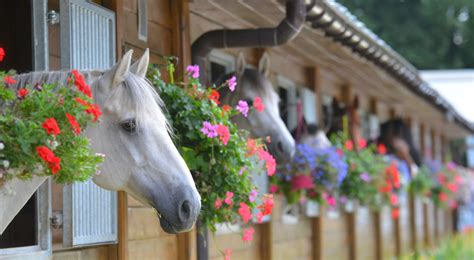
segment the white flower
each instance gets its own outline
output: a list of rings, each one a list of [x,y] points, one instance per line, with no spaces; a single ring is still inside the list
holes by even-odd
[[[105,158],[106,155],[102,153],[96,153],[95,155],[100,157]]]
[[[0,143],[0,150],[2,150],[6,147],[5,146],[1,141]]]
[[[3,160],[2,165],[3,163],[3,167],[6,169],[9,168],[10,164],[11,163],[7,160]]]

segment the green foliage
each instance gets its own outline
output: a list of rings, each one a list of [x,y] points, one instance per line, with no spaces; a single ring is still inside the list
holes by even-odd
[[[211,231],[215,231],[215,225],[219,223],[236,221],[240,203],[245,203],[251,208],[256,208],[256,202],[249,201],[249,194],[255,188],[251,179],[251,175],[261,171],[261,165],[255,156],[248,156],[247,147],[248,132],[241,130],[231,121],[231,117],[238,116],[235,110],[226,111],[208,98],[215,89],[202,89],[197,78],[188,77],[187,82],[175,82],[167,83],[163,81],[158,68],[152,68],[149,72],[148,77],[157,89],[167,109],[165,113],[173,128],[175,143],[188,166],[192,174],[201,197],[201,206],[200,220],[205,226],[209,227]],[[209,138],[200,131],[205,121],[215,125],[221,124],[228,128],[230,135],[227,145],[218,138]],[[226,198],[227,192],[233,192],[232,205],[224,205],[217,210],[215,200]],[[168,70],[171,75],[175,68],[168,64]]]
[[[432,248],[429,250],[419,252],[409,255],[402,257],[402,259],[407,260],[429,260],[466,259],[474,259],[474,234],[471,229],[465,233],[461,234],[455,236],[451,239],[442,243],[439,247]]]
[[[413,176],[409,184],[408,188],[409,192],[415,195],[422,197],[426,197],[430,191],[431,188],[434,184],[434,182],[431,175],[429,170],[426,166],[422,166],[419,170],[415,176]]]
[[[474,1],[468,0],[416,0],[398,1],[360,0],[337,0],[344,5],[373,31],[417,67],[424,69],[457,68],[474,68],[474,63],[474,9]]]
[[[85,181],[97,172],[97,165],[103,161],[103,156],[94,154],[89,148],[89,140],[84,136],[76,134],[67,118],[66,113],[73,115],[82,129],[86,128],[94,118],[84,111],[85,107],[76,102],[75,98],[80,98],[88,102],[92,101],[89,97],[80,92],[71,89],[74,80],[69,83],[69,88],[57,88],[56,84],[46,84],[38,85],[33,89],[27,85],[28,93],[21,99],[5,82],[6,76],[12,76],[13,72],[6,73],[0,71],[0,142],[4,148],[0,150],[0,160],[3,164],[0,168],[0,185],[14,178],[29,180],[35,175],[40,176],[52,176],[57,183],[70,183],[78,181]],[[60,169],[57,173],[53,173],[48,164],[40,158],[36,150],[40,146],[47,146],[60,160]],[[54,118],[61,132],[56,137],[46,132],[42,125],[47,118]]]
[[[345,156],[349,169],[347,176],[342,183],[340,190],[340,195],[352,200],[357,201],[363,205],[366,205],[375,208],[379,207],[382,202],[382,197],[379,193],[379,187],[384,183],[384,171],[388,164],[383,157],[375,152],[375,146],[371,145],[367,147],[361,147],[358,152],[347,134],[342,132],[331,137],[332,143],[337,147],[342,150]],[[361,177],[362,174],[366,174],[369,176],[369,180],[364,181]]]

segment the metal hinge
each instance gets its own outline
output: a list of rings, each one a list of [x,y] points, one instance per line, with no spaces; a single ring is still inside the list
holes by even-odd
[[[49,10],[51,11],[48,11],[46,16],[47,22],[50,26],[51,25],[59,24],[60,18],[60,17],[59,13],[54,10]]]
[[[63,216],[62,211],[53,211],[52,213],[52,217],[50,219],[50,223],[53,229],[61,229],[63,226]]]

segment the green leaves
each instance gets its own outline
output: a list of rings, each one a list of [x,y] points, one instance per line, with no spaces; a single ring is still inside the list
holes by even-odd
[[[84,112],[84,106],[77,103],[74,98],[80,98],[88,102],[93,102],[86,96],[72,88],[72,81],[68,88],[57,88],[57,84],[44,84],[39,88],[32,89],[31,86],[23,86],[28,90],[28,94],[22,99],[17,99],[15,92],[3,85],[3,77],[8,74],[0,71],[0,102],[2,106],[0,110],[0,142],[4,148],[0,151],[0,161],[8,161],[8,167],[0,166],[0,170],[4,172],[0,178],[0,185],[6,181],[15,178],[29,181],[34,175],[43,176],[52,176],[57,183],[70,183],[78,181],[85,181],[97,172],[97,166],[103,161],[103,157],[95,154],[89,149],[89,141],[86,137],[75,134],[70,123],[66,117],[66,112],[74,116],[83,130],[91,123],[92,116]],[[60,170],[53,175],[49,164],[40,157],[35,149],[40,146],[45,146],[53,152],[56,157],[60,158]],[[42,126],[47,118],[54,118],[61,132],[55,137],[48,134]]]
[[[248,195],[254,187],[248,175],[239,171],[245,167],[252,174],[261,170],[255,158],[243,156],[247,153],[246,143],[248,132],[238,130],[235,124],[230,121],[229,116],[231,112],[224,113],[223,109],[208,99],[210,89],[204,90],[197,79],[189,77],[187,83],[179,82],[167,84],[161,80],[158,68],[154,68],[149,71],[148,76],[156,88],[166,106],[166,112],[175,133],[174,141],[193,175],[197,187],[202,197],[202,211],[200,215],[201,221],[211,229],[215,231],[215,224],[233,220],[238,216],[237,211],[238,207],[222,208],[218,210],[214,207],[214,201],[218,198],[224,199],[228,191],[234,192],[233,205],[239,205],[241,201],[255,208],[255,202],[249,202]],[[209,138],[201,132],[204,120],[214,124],[222,124],[229,128],[230,138],[226,146],[216,138]],[[167,67],[170,74],[175,70],[170,63]]]

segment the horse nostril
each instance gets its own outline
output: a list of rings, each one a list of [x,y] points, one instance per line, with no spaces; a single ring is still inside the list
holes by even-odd
[[[284,152],[283,147],[283,146],[282,142],[278,142],[277,144],[277,148],[279,152],[283,153]]]
[[[186,201],[183,201],[180,207],[178,212],[179,220],[182,222],[188,222],[191,217],[191,204],[189,201],[185,200]]]

